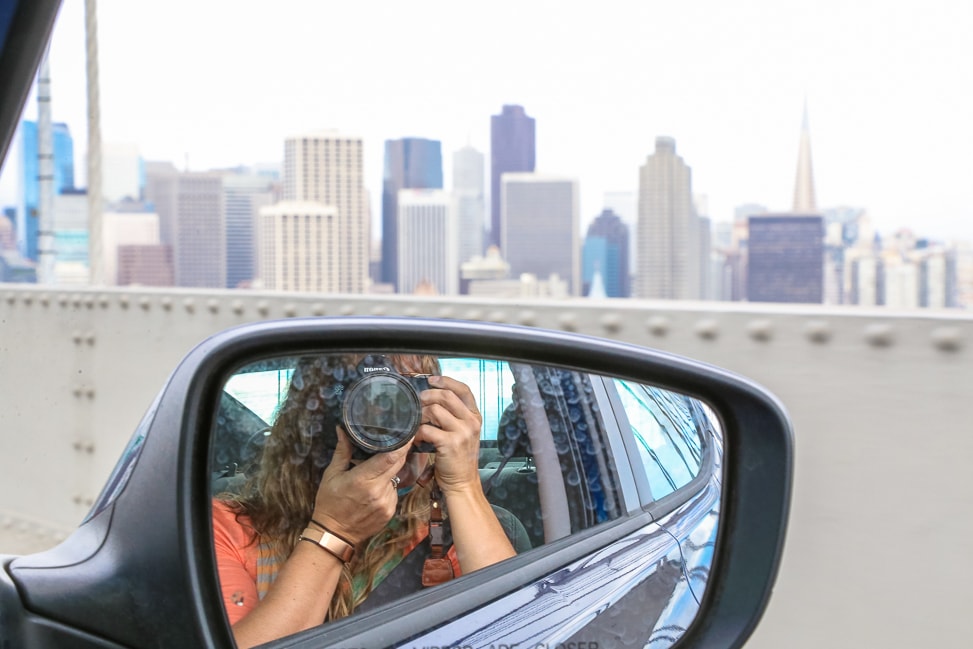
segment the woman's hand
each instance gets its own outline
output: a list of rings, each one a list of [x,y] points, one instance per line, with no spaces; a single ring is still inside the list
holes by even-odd
[[[416,435],[416,442],[430,442],[436,449],[435,470],[438,484],[444,493],[469,489],[481,490],[478,467],[479,443],[482,419],[471,391],[467,385],[450,377],[430,376],[429,382],[433,389],[423,391],[420,396],[423,407],[423,422]]]
[[[398,500],[397,490],[393,479],[402,467],[409,450],[408,446],[385,453],[379,453],[351,467],[352,446],[343,428],[337,427],[338,443],[331,462],[325,470],[316,496],[313,518],[329,530],[356,545],[380,531],[394,515]]]

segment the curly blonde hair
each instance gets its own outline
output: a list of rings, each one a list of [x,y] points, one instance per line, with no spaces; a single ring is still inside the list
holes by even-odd
[[[331,459],[336,441],[333,401],[336,386],[358,366],[365,355],[322,355],[302,358],[298,363],[263,450],[258,469],[248,480],[241,493],[229,500],[239,515],[248,517],[255,541],[269,545],[274,556],[281,562],[289,557],[312,516],[317,492],[324,471]],[[417,484],[400,500],[395,516],[382,531],[362,542],[352,561],[344,566],[326,620],[335,620],[349,615],[372,592],[376,576],[390,559],[403,553],[429,519],[430,504],[429,487]],[[442,374],[435,356],[388,354],[387,358],[398,371],[405,373]]]

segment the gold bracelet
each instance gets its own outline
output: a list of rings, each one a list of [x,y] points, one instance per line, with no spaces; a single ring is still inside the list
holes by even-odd
[[[303,532],[299,538],[300,541],[308,541],[320,547],[344,563],[348,562],[353,558],[355,550],[354,546],[335,534],[327,530],[318,530],[308,526]]]

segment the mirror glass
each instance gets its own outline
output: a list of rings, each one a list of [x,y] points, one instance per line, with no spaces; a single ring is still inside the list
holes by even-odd
[[[610,575],[592,571],[590,551],[556,574],[524,580],[538,614],[551,615],[551,603],[545,604],[539,583],[584,584],[584,597],[572,603],[556,600],[564,615],[562,638],[595,639],[608,618],[602,612],[632,608],[634,629],[663,647],[675,641],[694,619],[712,561],[720,498],[722,434],[715,412],[699,400],[652,385],[566,369],[497,359],[354,352],[267,358],[242,366],[226,380],[217,412],[211,452],[214,540],[226,613],[241,647],[366,612],[519,555],[542,555],[555,542],[623,518],[642,516],[647,526],[602,550],[613,562],[627,556],[629,568]],[[489,605],[499,618],[525,608],[509,598]],[[294,600],[304,602],[296,614],[292,609]],[[585,619],[574,631],[569,622]]]

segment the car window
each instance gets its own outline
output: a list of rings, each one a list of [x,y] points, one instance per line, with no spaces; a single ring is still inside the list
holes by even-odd
[[[641,465],[648,479],[653,500],[658,500],[690,483],[699,474],[702,460],[702,439],[693,414],[693,400],[685,396],[655,387],[615,378],[614,382],[621,400],[638,449]]]

